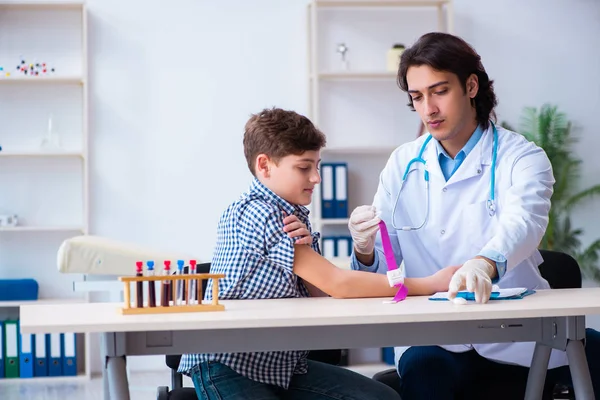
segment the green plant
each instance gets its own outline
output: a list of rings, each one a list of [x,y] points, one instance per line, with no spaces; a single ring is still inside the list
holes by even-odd
[[[552,198],[548,227],[539,247],[544,249],[562,251],[576,258],[585,276],[590,279],[600,283],[600,270],[598,266],[600,247],[600,239],[594,241],[587,248],[583,249],[580,238],[584,230],[572,227],[570,215],[573,209],[600,192],[600,185],[595,185],[577,192],[581,162],[573,152],[571,146],[576,142],[576,138],[571,134],[571,124],[564,113],[560,112],[556,106],[544,104],[539,110],[533,107],[525,108],[521,116],[519,133],[523,134],[526,138],[544,149],[552,165],[555,179],[554,191]],[[512,129],[503,124],[508,129]]]

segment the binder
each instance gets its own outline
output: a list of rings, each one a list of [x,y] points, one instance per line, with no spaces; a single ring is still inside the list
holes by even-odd
[[[35,346],[34,351],[35,360],[34,371],[34,376],[38,377],[43,376],[48,376],[47,355],[46,348],[47,334],[34,334],[34,342]]]
[[[34,375],[34,366],[33,361],[34,357],[33,352],[33,336],[30,334],[24,334],[20,333],[19,370],[19,374],[21,378],[32,378]]]
[[[47,336],[47,354],[48,376],[62,376],[62,362],[61,358],[62,354],[61,343],[61,333],[53,333],[48,335]]]
[[[394,359],[395,361],[394,347],[383,347],[385,348],[381,348],[382,361],[386,364],[391,365],[395,365]]]
[[[33,279],[0,279],[0,301],[36,300],[38,299],[38,283]]]
[[[63,347],[62,368],[62,372],[64,376],[77,376],[77,367],[76,344],[76,337],[75,333],[65,333],[62,335],[63,339]]]
[[[15,320],[6,320],[4,323],[4,344],[5,366],[5,378],[19,378],[19,363],[18,322]]]
[[[346,163],[340,163],[335,165],[335,176],[334,180],[335,184],[334,197],[334,218],[348,218],[348,200],[347,181],[348,169]]]
[[[333,218],[335,214],[334,211],[334,166],[329,163],[321,163],[321,186],[322,190],[321,197],[321,218]]]
[[[323,257],[328,258],[336,257],[337,255],[336,246],[336,242],[335,238],[331,237],[324,237],[323,240]]]
[[[341,236],[336,238],[337,243],[337,256],[340,257],[347,258],[345,257],[350,257],[352,252],[352,241],[351,237],[345,236]]]
[[[3,321],[0,321],[0,379],[5,377],[5,369],[4,350],[4,325]]]

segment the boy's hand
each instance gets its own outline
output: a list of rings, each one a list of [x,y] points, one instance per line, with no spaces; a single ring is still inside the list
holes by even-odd
[[[433,289],[437,292],[447,292],[449,289],[449,285],[452,278],[457,270],[461,268],[459,264],[458,266],[452,266],[446,267],[438,271],[434,274],[430,276]]]
[[[284,228],[284,232],[286,232],[291,239],[299,238],[294,241],[295,244],[302,244],[311,245],[313,240],[312,236],[307,228],[305,224],[300,221],[297,216],[293,215],[287,216],[286,217],[284,213],[284,220],[283,218]]]

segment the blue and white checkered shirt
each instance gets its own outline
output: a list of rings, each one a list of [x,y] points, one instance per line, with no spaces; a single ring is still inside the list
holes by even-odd
[[[318,242],[320,237],[319,233],[313,233],[308,218],[309,210],[302,206],[295,206],[282,199],[258,181],[254,179],[248,192],[244,193],[238,201],[230,205],[223,214],[218,225],[217,243],[211,266],[210,273],[225,273],[225,278],[219,280],[219,299],[256,299],[308,297],[309,293],[301,279],[293,273],[294,247],[293,241],[283,229],[283,211],[288,215],[296,215],[307,227],[313,236],[312,248],[320,253]],[[178,371],[188,375],[192,374],[196,366],[205,361],[218,361],[252,380],[287,388],[293,374],[303,374],[307,372],[307,351],[277,351],[273,352],[190,354],[182,356]],[[212,296],[212,280],[209,280],[204,299],[210,300]]]

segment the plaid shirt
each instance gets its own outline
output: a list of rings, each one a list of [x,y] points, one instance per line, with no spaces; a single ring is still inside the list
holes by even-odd
[[[243,194],[239,200],[228,207],[221,218],[218,227],[217,243],[211,266],[210,273],[224,273],[226,277],[219,280],[219,299],[256,299],[308,297],[309,294],[301,279],[293,273],[294,248],[293,242],[283,230],[283,211],[288,215],[296,215],[307,227],[313,237],[312,248],[320,253],[318,243],[320,236],[318,232],[313,234],[308,217],[309,211],[305,207],[291,205],[254,179],[248,192]],[[190,354],[182,356],[178,371],[189,376],[202,361],[218,361],[252,380],[287,388],[293,374],[303,374],[307,372],[307,351],[277,351],[273,352]],[[212,280],[209,280],[204,299],[210,300],[212,296]]]

